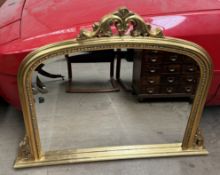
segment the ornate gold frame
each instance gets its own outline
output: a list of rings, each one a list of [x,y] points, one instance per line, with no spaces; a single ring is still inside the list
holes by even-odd
[[[212,75],[212,65],[211,60],[206,51],[199,46],[193,43],[175,38],[167,37],[163,37],[162,31],[158,29],[152,30],[150,25],[145,23],[141,17],[131,12],[125,8],[122,8],[117,11],[104,17],[100,22],[95,24],[92,31],[82,31],[78,38],[48,45],[40,48],[29,54],[23,61],[20,67],[18,75],[18,83],[19,91],[26,131],[24,139],[19,146],[19,152],[14,167],[18,168],[59,164],[109,160],[122,159],[144,158],[151,157],[180,156],[193,155],[206,155],[208,153],[203,144],[203,138],[199,129],[199,125]],[[188,121],[182,143],[124,146],[81,149],[53,151],[44,153],[41,149],[40,141],[34,103],[33,99],[31,82],[32,74],[36,67],[44,61],[55,56],[68,54],[76,52],[109,49],[115,48],[131,48],[138,49],[159,50],[183,54],[189,56],[197,62],[200,68],[200,79],[197,90]],[[112,24],[116,27],[118,33],[114,34],[111,29]],[[127,33],[128,28],[133,25],[131,32]]]

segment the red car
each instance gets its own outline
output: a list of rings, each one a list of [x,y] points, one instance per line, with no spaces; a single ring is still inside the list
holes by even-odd
[[[129,9],[140,15],[148,22],[163,29],[164,35],[180,38],[194,42],[198,44],[207,50],[211,57],[214,65],[214,75],[208,97],[207,101],[207,105],[220,105],[220,27],[219,23],[220,19],[220,0],[196,0],[192,2],[185,0],[180,1],[176,0],[171,1],[167,0],[157,0],[153,1],[143,0],[134,1],[126,0],[108,0],[102,1],[90,0],[86,1],[66,0],[59,1],[55,0],[7,0],[0,8],[0,96],[15,107],[20,108],[20,104],[18,95],[17,78],[17,74],[20,63],[28,53],[44,45],[51,43],[73,38],[79,33],[80,29],[90,27],[95,22],[105,15],[125,5]]]

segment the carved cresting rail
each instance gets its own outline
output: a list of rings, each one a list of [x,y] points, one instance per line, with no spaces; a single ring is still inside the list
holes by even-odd
[[[31,53],[25,58],[20,66],[18,76],[18,82],[19,92],[25,124],[26,132],[24,139],[19,146],[19,152],[14,167],[18,168],[69,163],[109,160],[122,159],[152,157],[179,156],[196,155],[204,155],[208,153],[204,147],[204,141],[199,129],[199,125],[203,109],[206,99],[212,75],[212,65],[210,57],[204,49],[194,43],[170,37],[164,37],[162,31],[158,28],[153,29],[150,24],[145,23],[143,19],[138,15],[130,11],[126,8],[120,8],[119,10],[102,18],[99,22],[94,24],[92,31],[82,30],[76,39],[69,40],[44,46]],[[32,92],[32,74],[38,66],[46,60],[51,59],[57,56],[79,52],[83,52],[99,50],[114,49],[127,48],[153,50],[166,51],[185,55],[196,61],[200,69],[200,78],[197,90],[188,121],[182,143],[157,144],[151,145],[130,145],[110,147],[108,146],[101,148],[73,149],[44,152],[41,147],[37,119],[34,103],[34,98]]]
[[[162,32],[159,28],[155,28],[154,30],[151,29],[151,25],[144,22],[144,20],[138,15],[130,11],[126,8],[120,8],[119,10],[102,18],[103,19],[99,22],[98,22],[93,25],[93,31],[83,30],[81,30],[80,35],[76,38],[79,40],[83,40],[98,37],[109,37],[113,36],[112,25],[113,27],[114,25],[117,30],[119,36],[130,35],[134,37],[142,36],[159,37],[163,37],[163,33]],[[131,33],[127,33],[129,28],[129,27],[133,27],[133,29],[129,32]]]

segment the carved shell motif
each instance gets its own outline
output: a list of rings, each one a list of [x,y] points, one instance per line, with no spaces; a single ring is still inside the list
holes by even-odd
[[[159,37],[163,37],[163,34],[160,28],[151,29],[151,25],[146,23],[145,22],[140,16],[130,11],[126,8],[120,8],[119,10],[111,14],[107,15],[102,18],[100,22],[94,23],[92,31],[85,30],[81,30],[79,35],[76,39],[81,40],[98,37],[108,37],[113,36],[112,26],[114,26],[115,27],[117,31],[119,36],[127,35],[136,36],[142,36]],[[132,26],[132,30],[128,33],[128,29],[131,25]]]

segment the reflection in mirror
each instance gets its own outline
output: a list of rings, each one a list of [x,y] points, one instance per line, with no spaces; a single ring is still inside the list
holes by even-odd
[[[36,108],[36,113],[43,152],[44,151],[60,150],[74,148],[84,148],[127,145],[152,144],[182,142],[186,124],[190,113],[192,103],[196,89],[199,75],[199,68],[193,60],[182,55],[163,51],[157,51],[126,49],[120,49],[77,53],[60,57],[54,57],[40,65],[33,74],[32,84]]]

